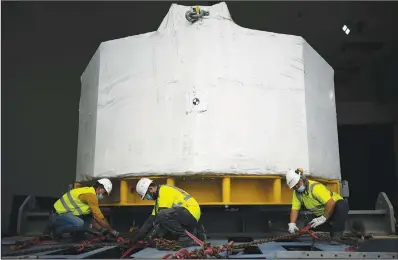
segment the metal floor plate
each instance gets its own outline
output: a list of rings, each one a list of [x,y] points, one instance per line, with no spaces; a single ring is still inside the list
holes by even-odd
[[[314,245],[314,249],[319,251],[311,251],[312,239],[303,237],[294,242],[273,242],[261,244],[250,248],[244,252],[240,250],[228,257],[232,259],[288,259],[349,259],[353,258],[370,259],[398,259],[398,253],[378,252],[344,252],[349,247],[346,245],[331,245],[325,241],[317,241]],[[45,259],[81,259],[90,258],[103,259],[109,257],[115,253],[119,253],[120,249],[113,246],[107,246],[79,253],[75,253],[66,248],[62,249],[56,248],[61,245],[46,245],[34,246],[24,250],[20,250],[18,256],[1,257],[3,258],[14,259],[28,258]],[[152,248],[147,248],[135,253],[131,254],[129,258],[146,259],[161,259],[164,255],[177,252],[173,251],[163,251]],[[227,244],[227,239],[210,239],[207,241],[214,245],[219,246]],[[24,255],[24,251],[29,251],[33,249],[49,249],[45,252],[39,252],[32,254]],[[78,244],[70,243],[62,243],[61,246],[72,246]],[[7,246],[2,245],[2,253],[9,251]],[[198,246],[186,248],[192,250],[201,247]]]
[[[60,245],[61,244],[49,245],[40,245],[32,246],[28,248],[15,251],[11,251],[8,247],[9,246],[2,246],[1,248],[1,252],[2,258],[19,258],[24,255],[35,256],[47,255],[51,253],[55,253],[65,249],[57,249],[57,247],[62,246],[69,246],[78,245],[74,243],[63,243]],[[18,256],[5,256],[3,257],[3,254],[7,254],[11,252],[19,253],[18,254]],[[39,252],[31,254],[28,253],[32,250],[43,250],[43,252]],[[54,250],[50,249],[54,248]],[[28,254],[24,253],[27,252]]]
[[[361,252],[313,252],[315,251],[309,252],[295,252],[284,251],[280,252],[277,252],[276,259],[333,259],[398,259],[398,253],[389,253]]]
[[[107,246],[95,249],[80,253],[74,254],[64,254],[63,251],[65,252],[68,251],[68,248],[58,249],[51,250],[51,248],[55,248],[61,245],[41,245],[39,246],[33,246],[23,250],[18,250],[18,256],[2,256],[3,259],[14,259],[29,258],[52,259],[82,259],[89,258],[93,256],[115,248],[117,246]],[[25,250],[27,252],[31,250],[37,250],[43,249],[47,251],[41,252],[27,254],[24,254]],[[77,244],[61,244],[66,246],[68,245],[72,246]],[[10,252],[8,249],[7,251],[2,248],[2,252]]]
[[[1,239],[1,244],[4,245],[13,245],[17,243],[20,243],[31,240],[35,237],[27,237],[19,236],[15,236],[13,237],[5,237]]]
[[[258,253],[242,254],[230,255],[229,258],[234,259],[245,258],[243,259],[270,258],[276,258],[278,252],[282,251],[288,252],[292,252],[284,248],[284,246],[289,247],[311,247],[312,242],[309,240],[302,240],[302,242],[274,242],[258,245]],[[162,258],[166,254],[171,253],[175,253],[175,251],[162,251],[152,248],[147,248],[129,256],[133,258],[147,259]],[[349,246],[343,245],[330,245],[329,243],[321,241],[317,241],[314,246],[319,249],[323,251],[341,252],[345,252],[345,250]],[[223,245],[227,243],[227,240],[223,240],[208,240],[213,245]],[[189,247],[188,250],[192,250],[200,247]]]

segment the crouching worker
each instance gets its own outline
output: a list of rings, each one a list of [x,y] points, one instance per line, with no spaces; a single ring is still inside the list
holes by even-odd
[[[168,236],[169,234],[171,239],[176,240],[183,246],[186,247],[192,245],[193,241],[190,237],[186,235],[185,230],[192,233],[198,224],[201,214],[200,206],[196,200],[186,192],[176,187],[169,185],[159,185],[147,178],[141,178],[136,186],[136,191],[142,197],[140,199],[155,200],[155,205],[150,216],[134,236],[135,241],[143,239],[150,239]]]
[[[289,188],[294,190],[292,200],[292,207],[290,215],[289,232],[294,233],[298,230],[296,222],[300,208],[303,206],[314,215],[317,216],[309,223],[312,224],[312,228],[316,228],[326,223],[328,223],[330,227],[330,234],[332,238],[337,239],[341,237],[345,228],[345,224],[348,216],[349,207],[347,202],[338,194],[330,191],[322,184],[317,182],[306,179],[303,174],[303,170],[299,168],[295,170],[289,170],[286,174],[286,181]]]
[[[113,229],[106,220],[99,207],[99,200],[101,200],[105,194],[109,195],[112,189],[112,182],[108,179],[104,178],[97,181],[93,187],[82,187],[73,189],[66,193],[54,203],[55,215],[52,221],[51,232],[54,238],[60,238],[65,233],[71,233],[75,239],[84,239],[84,233],[92,227],[97,230],[101,230],[103,233],[108,232],[116,237],[119,233]]]

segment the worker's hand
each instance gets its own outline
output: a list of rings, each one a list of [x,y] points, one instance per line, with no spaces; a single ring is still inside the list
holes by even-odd
[[[296,227],[296,223],[290,223],[288,224],[289,228],[288,231],[292,234],[293,234],[297,231],[299,230],[297,226]]]
[[[316,227],[321,225],[325,223],[327,219],[323,216],[319,216],[321,217],[315,218],[308,224],[312,224],[311,225],[312,228],[316,228]]]

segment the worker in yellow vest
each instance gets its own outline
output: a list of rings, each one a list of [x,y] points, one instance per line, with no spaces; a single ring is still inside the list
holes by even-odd
[[[290,215],[289,232],[294,234],[298,229],[296,223],[298,217],[298,213],[302,206],[311,212],[315,216],[310,223],[313,229],[328,222],[331,227],[330,233],[331,237],[337,239],[341,237],[345,228],[345,224],[348,216],[349,207],[347,202],[338,194],[330,191],[321,183],[306,179],[301,168],[297,168],[299,169],[286,171],[286,182],[290,189],[293,189],[292,206]]]
[[[193,241],[185,232],[186,230],[192,233],[197,226],[201,215],[201,210],[197,201],[185,191],[171,185],[159,185],[152,180],[147,178],[141,178],[136,185],[136,191],[141,197],[141,199],[154,200],[155,204],[151,215],[136,234],[135,236],[135,240],[143,239],[145,237],[149,239],[160,237],[164,237],[167,233],[171,235],[173,239],[178,240],[182,246],[187,246],[192,245]]]
[[[54,203],[55,216],[51,228],[52,235],[56,238],[60,238],[64,233],[72,233],[77,238],[83,238],[85,231],[92,227],[103,232],[107,231],[116,237],[119,233],[113,229],[106,220],[99,207],[99,200],[101,200],[105,194],[109,196],[112,190],[112,183],[108,178],[104,178],[97,181],[96,182],[93,187],[82,187],[73,189],[66,193]]]

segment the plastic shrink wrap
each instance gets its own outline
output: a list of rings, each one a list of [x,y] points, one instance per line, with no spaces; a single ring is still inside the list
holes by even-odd
[[[235,174],[281,174],[290,168],[302,167],[314,176],[329,179],[340,179],[340,171],[334,88],[334,71],[322,57],[301,37],[254,30],[243,28],[234,23],[224,2],[200,8],[210,13],[195,23],[190,23],[184,15],[192,7],[173,4],[157,31],[110,41],[101,44],[81,77],[82,86],[80,102],[77,171],[77,181],[105,177],[119,177],[149,175]]]

